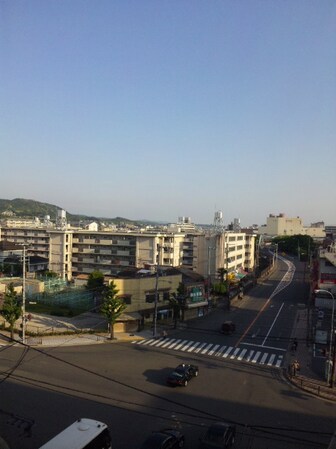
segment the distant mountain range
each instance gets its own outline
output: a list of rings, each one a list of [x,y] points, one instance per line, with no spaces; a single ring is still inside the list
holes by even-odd
[[[0,199],[0,218],[6,218],[17,217],[30,219],[36,217],[42,219],[48,215],[53,222],[56,219],[57,211],[64,209],[58,206],[29,199],[16,198],[12,200]],[[91,221],[95,221],[118,224],[132,224],[136,225],[145,224],[153,224],[155,223],[144,220],[135,221],[120,217],[113,218],[97,217],[67,213],[67,220],[70,222]]]

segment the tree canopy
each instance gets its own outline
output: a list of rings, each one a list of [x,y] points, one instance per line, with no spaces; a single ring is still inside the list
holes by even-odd
[[[107,319],[109,323],[110,327],[110,338],[113,339],[114,337],[114,325],[118,317],[120,316],[127,306],[125,302],[120,298],[116,297],[119,291],[116,287],[115,283],[113,281],[108,287],[104,289],[102,297],[102,303],[100,311]]]
[[[15,323],[21,315],[21,300],[18,298],[17,293],[14,289],[13,282],[7,288],[4,298],[3,306],[0,313],[9,324],[10,331],[12,341],[14,338],[14,329]]]
[[[95,270],[89,274],[89,276],[86,287],[89,291],[101,293],[104,289],[105,287],[104,280],[104,274],[98,270]]]
[[[278,244],[278,252],[283,252],[298,256],[302,260],[307,260],[312,253],[315,247],[314,241],[312,237],[305,235],[297,234],[299,235],[287,236],[278,236],[273,238],[272,241],[273,243]]]

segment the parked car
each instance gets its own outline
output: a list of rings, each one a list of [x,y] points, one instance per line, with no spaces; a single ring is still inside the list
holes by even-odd
[[[228,449],[232,447],[235,441],[236,425],[225,422],[216,422],[211,425],[203,436],[200,440],[200,449]]]
[[[174,371],[170,373],[167,379],[167,383],[168,385],[177,386],[187,386],[188,383],[191,378],[196,377],[198,376],[199,370],[198,366],[190,364],[181,364],[176,367]]]
[[[166,429],[156,432],[154,432],[145,440],[140,449],[176,449],[184,447],[184,435],[180,432],[174,429]]]
[[[222,324],[221,329],[221,333],[225,334],[226,335],[230,335],[235,332],[235,324],[231,321],[226,321]]]

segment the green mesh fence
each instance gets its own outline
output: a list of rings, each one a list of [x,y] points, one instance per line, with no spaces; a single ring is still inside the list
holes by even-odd
[[[96,306],[96,302],[93,293],[83,289],[70,289],[66,291],[53,292],[46,292],[33,295],[30,296],[29,301],[43,304],[47,304],[51,305],[56,306],[68,307],[72,309],[82,309],[87,311],[92,309]]]

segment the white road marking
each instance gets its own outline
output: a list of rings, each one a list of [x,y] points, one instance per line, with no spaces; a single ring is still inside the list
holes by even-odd
[[[146,345],[161,348],[179,350],[184,352],[205,354],[209,356],[228,358],[232,360],[236,359],[239,361],[249,362],[256,364],[271,366],[279,368],[283,362],[283,356],[276,353],[270,353],[259,350],[248,350],[247,348],[235,347],[203,342],[199,342],[177,339],[157,339],[151,338],[147,340],[140,340],[132,341],[132,344]],[[284,351],[280,348],[274,348],[270,348],[279,351]]]
[[[228,348],[225,352],[222,357],[225,358],[227,357],[233,348],[234,347],[228,347]]]
[[[244,356],[247,351],[246,347],[245,349],[243,349],[237,359],[240,360],[242,360]]]
[[[208,344],[201,352],[201,354],[205,354],[212,346],[214,344],[210,343],[212,344]]]
[[[259,351],[258,350],[254,357],[252,361],[252,363],[256,363],[258,359],[259,355],[260,357],[261,352]]]
[[[191,352],[195,350],[197,347],[197,346],[201,344],[200,342],[197,342],[191,346],[187,351],[187,352]]]
[[[231,353],[230,359],[234,359],[239,352],[240,352],[240,348],[236,348],[233,353],[232,355]]]
[[[260,364],[265,364],[265,362],[268,356],[268,353],[264,353],[260,361]]]
[[[209,351],[208,355],[213,355],[213,353],[221,346],[219,345],[215,345],[211,351]]]

